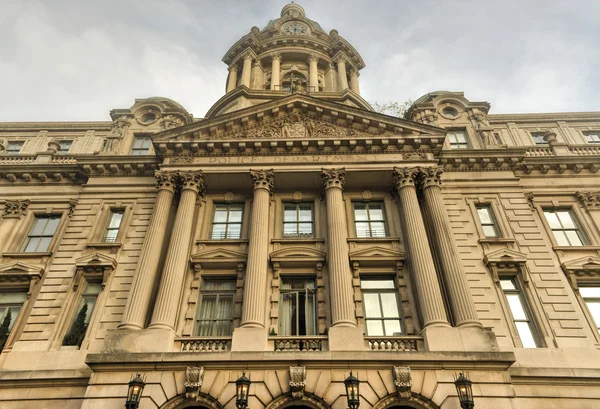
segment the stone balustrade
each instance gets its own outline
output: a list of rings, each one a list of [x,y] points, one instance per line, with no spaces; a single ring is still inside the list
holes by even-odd
[[[551,148],[547,147],[530,147],[525,154],[525,156],[530,157],[550,156],[554,156],[552,151]]]
[[[369,349],[375,351],[386,351],[409,352],[414,352],[421,351],[422,349],[423,338],[414,336],[404,336],[402,337],[365,337],[365,339],[368,343]]]
[[[201,353],[212,352],[225,352],[230,351],[231,342],[231,338],[194,338],[186,337],[184,338],[177,338],[175,341],[175,350],[179,350],[181,352]]]
[[[306,352],[323,351],[323,341],[327,339],[327,337],[313,336],[315,337],[298,337],[272,338],[274,345],[274,352]]]
[[[593,155],[600,155],[600,146],[586,145],[572,145],[568,147],[569,152],[574,155],[584,156]]]

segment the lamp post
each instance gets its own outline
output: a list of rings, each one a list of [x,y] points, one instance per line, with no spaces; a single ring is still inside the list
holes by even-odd
[[[348,406],[349,409],[357,409],[360,404],[360,397],[359,388],[360,382],[357,378],[352,375],[351,371],[350,374],[344,381]]]
[[[138,409],[143,390],[145,386],[145,381],[139,373],[131,379],[128,385],[128,390],[127,399],[125,405],[125,409]]]
[[[236,405],[237,409],[246,409],[248,404],[249,388],[251,383],[250,379],[246,376],[244,372],[240,378],[236,380]]]
[[[474,403],[472,391],[472,383],[470,379],[462,373],[459,373],[459,375],[454,382],[457,392],[460,403],[462,409],[474,409]]]

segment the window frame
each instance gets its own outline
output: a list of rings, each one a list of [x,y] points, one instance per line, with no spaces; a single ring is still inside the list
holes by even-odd
[[[495,214],[493,205],[490,203],[479,203],[475,205],[476,212],[479,220],[479,224],[483,232],[483,236],[487,239],[499,239],[503,238],[503,234],[499,224],[498,219]],[[486,209],[491,223],[484,223],[479,213],[481,209]],[[485,226],[491,226],[495,232],[495,236],[490,236],[486,234]]]
[[[352,213],[355,238],[360,239],[367,239],[390,238],[390,234],[387,219],[385,201],[383,200],[378,200],[376,201],[352,201],[351,205],[352,207]],[[382,220],[372,220],[370,214],[369,207],[374,204],[378,204],[381,205]],[[367,211],[367,220],[357,220],[356,215],[356,206],[365,206],[365,210]],[[383,235],[379,236],[374,236],[373,234],[372,223],[383,223]],[[367,223],[369,227],[369,235],[363,236],[359,236],[359,230],[357,226],[358,223]]]
[[[6,151],[5,149],[5,154],[10,155],[16,155],[21,154],[22,151],[25,143],[25,141],[12,140],[7,142]],[[15,149],[10,150],[11,144],[19,144],[19,148],[18,151],[13,150]]]
[[[533,131],[529,131],[529,134],[534,146],[545,147],[549,146],[548,142],[544,140],[544,136],[549,132]]]
[[[280,276],[279,298],[278,307],[279,311],[278,320],[278,336],[299,337],[313,337],[319,335],[318,297],[317,293],[318,289],[317,285],[317,281],[315,277],[294,274],[292,275]],[[308,310],[307,301],[309,292],[311,292],[314,306],[312,311],[314,324],[312,329],[313,334],[308,334],[308,328],[305,324],[304,332],[307,334],[300,334],[300,314],[296,313],[296,330],[297,334],[282,334],[283,313],[284,305],[284,294],[295,294],[296,296],[297,306],[299,303],[299,295],[303,292],[305,296],[304,312],[306,317]],[[305,285],[303,291],[299,289],[282,289],[285,280],[304,281]],[[306,286],[307,281],[313,283],[313,288],[311,289]],[[290,329],[294,327],[290,324]]]
[[[596,328],[597,334],[600,335],[600,316],[597,321],[589,307],[588,302],[590,300],[600,304],[600,294],[596,297],[586,297],[580,292],[584,288],[597,288],[600,292],[600,283],[586,283],[578,286],[581,299],[591,320],[590,324],[594,323]]]
[[[68,155],[72,147],[74,140],[70,139],[66,139],[62,140],[59,140],[58,143],[61,149],[57,150],[57,155]],[[68,145],[68,149],[66,149],[66,152],[63,148],[63,143],[68,143],[66,142],[70,143]]]
[[[33,219],[28,228],[24,239],[22,244],[20,248],[20,253],[43,253],[52,252],[53,244],[56,240],[57,233],[59,232],[61,227],[63,216],[58,214],[43,214],[45,215],[38,214],[34,214]],[[51,236],[45,235],[31,235],[36,226],[39,219],[57,220],[56,226]],[[32,237],[38,238],[45,238],[50,237],[48,244],[44,250],[39,250],[39,242],[35,251],[27,251],[27,247],[28,247]]]
[[[315,238],[315,211],[313,202],[295,202],[284,201],[282,204],[282,238]],[[299,215],[300,207],[303,206],[310,206],[311,218],[310,222],[300,221]],[[285,214],[288,206],[295,206],[296,214],[296,219],[292,221],[286,221]],[[300,224],[307,224],[310,223],[311,227],[311,234],[301,234],[299,228]],[[296,225],[296,233],[289,235],[285,233],[286,229],[285,230],[286,225]]]
[[[243,236],[243,229],[245,208],[245,204],[236,202],[234,203],[228,203],[217,202],[213,203],[212,220],[210,226],[209,240],[240,240]],[[227,222],[215,222],[215,219],[219,206],[227,206]],[[240,215],[240,222],[230,222],[231,207],[235,207],[239,207]],[[239,237],[227,237],[229,229],[229,225],[233,225],[234,224],[239,224]],[[215,225],[225,225],[225,232],[223,238],[215,238],[214,235],[215,230],[214,229]]]
[[[515,275],[503,275],[499,277],[499,283],[498,288],[503,298],[505,309],[505,313],[509,321],[514,341],[518,341],[519,345],[515,342],[515,346],[520,348],[531,349],[543,348],[545,347],[539,325],[530,305],[530,300],[525,291],[521,280]],[[507,296],[507,291],[509,295],[517,295],[521,304],[521,307],[528,321],[519,320],[519,322],[527,322],[535,347],[524,347],[521,335],[516,324],[517,320],[515,318]],[[501,281],[510,280],[513,284],[514,290],[505,290],[502,286]]]
[[[24,294],[24,298],[23,302],[20,306],[19,311],[16,317],[12,317],[12,312],[11,315],[11,323],[9,331],[6,340],[4,344],[0,350],[0,353],[10,346],[14,343],[14,339],[21,330],[23,319],[22,317],[29,312],[29,304],[28,290],[25,288],[2,288],[0,285],[0,294],[4,294],[15,293]],[[0,317],[0,324],[2,324],[6,315],[5,313],[4,315]],[[16,303],[9,303],[13,305],[16,305]],[[7,308],[10,309],[10,306]]]
[[[586,143],[594,145],[600,144],[600,131],[596,131],[590,130],[592,131],[584,131],[583,133],[585,140]],[[591,138],[589,137],[595,137],[598,139]]]
[[[541,209],[543,221],[549,232],[555,246],[561,247],[580,248],[591,245],[592,244],[587,231],[583,227],[582,223],[580,221],[581,219],[573,207],[560,207],[542,207]],[[568,213],[571,219],[572,224],[576,226],[576,229],[556,229],[556,231],[566,232],[567,231],[575,231],[575,232],[581,243],[581,245],[573,245],[566,234],[564,236],[570,244],[560,244],[555,234],[555,230],[551,225],[547,218],[546,213],[547,212],[555,213],[560,211]],[[562,226],[563,224],[559,217],[556,216]]]
[[[105,226],[102,234],[102,238],[101,242],[108,244],[116,244],[121,235],[121,229],[125,221],[126,213],[126,208],[119,207],[115,208],[110,207],[108,212],[108,216],[106,221],[104,224]],[[121,219],[117,228],[111,228],[110,225],[114,214],[121,214]],[[109,232],[116,230],[113,241],[107,241]]]
[[[65,333],[63,335],[61,339],[61,346],[66,347],[71,347],[76,345],[64,345],[64,339],[71,330],[87,297],[88,299],[92,295],[94,296],[94,302],[92,308],[87,310],[86,315],[85,332],[81,344],[77,345],[77,348],[82,349],[86,347],[86,343],[91,333],[91,328],[94,327],[96,311],[103,307],[100,305],[102,292],[103,292],[102,283],[95,281],[89,281],[82,277],[83,284],[81,289],[73,300],[78,302],[73,302],[74,308],[71,313],[71,317]],[[96,294],[85,294],[90,289],[90,285],[98,286],[98,290]]]
[[[152,154],[152,145],[153,147],[151,135],[143,134],[139,134],[134,136],[130,151],[130,156],[143,156]],[[136,141],[140,140],[147,141],[150,143],[149,144],[145,152],[140,148],[136,148]],[[142,146],[143,148],[143,141]]]
[[[237,284],[237,277],[227,276],[214,276],[210,275],[201,277],[201,287],[199,288],[196,306],[196,310],[194,314],[193,331],[193,337],[209,338],[212,337],[227,338],[232,336],[234,327]],[[229,335],[214,335],[217,329],[216,323],[219,321],[225,321],[224,319],[210,318],[201,319],[201,313],[205,295],[216,295],[217,297],[215,302],[218,303],[219,296],[224,295],[231,296],[231,315],[229,319]],[[228,290],[221,289],[219,290],[210,290],[205,288],[207,281],[229,281],[233,284],[232,289]],[[210,322],[210,335],[199,335],[200,321],[206,321]]]
[[[397,279],[395,276],[375,275],[368,274],[370,275],[361,275],[359,288],[361,293],[363,308],[364,331],[366,337],[396,337],[405,336],[407,333],[404,310],[402,305],[403,301],[399,291]],[[395,295],[396,304],[396,308],[398,312],[398,317],[368,317],[364,297],[365,292],[367,294],[378,294],[380,309],[383,313],[383,303],[381,297],[382,293]],[[369,334],[367,322],[370,321],[381,321],[382,327],[385,333],[385,320],[392,321],[399,321],[401,330],[400,334],[394,335],[377,335]],[[394,288],[386,289],[381,288],[373,289],[366,289],[362,287],[364,281],[385,281],[383,280],[392,282]]]
[[[468,133],[466,128],[452,128],[447,130],[446,137],[448,141],[448,145],[451,149],[455,150],[459,150],[472,149],[472,145],[469,138]],[[453,143],[450,138],[451,137],[451,133],[456,133],[461,131],[464,137],[464,142],[459,142]]]

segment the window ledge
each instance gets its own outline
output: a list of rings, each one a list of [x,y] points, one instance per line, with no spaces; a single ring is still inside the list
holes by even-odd
[[[281,238],[273,239],[272,238],[271,243],[297,243],[295,242],[302,243],[322,243],[324,242],[324,238],[305,237],[301,237],[295,238],[290,237],[288,238]]]
[[[89,248],[93,247],[100,248],[118,248],[122,247],[122,243],[118,242],[110,243],[100,242],[96,242],[98,243],[88,243],[86,246]]]
[[[355,237],[349,238],[348,237],[347,242],[361,242],[365,243],[374,242],[383,242],[396,241],[400,241],[400,237],[393,237],[389,236],[391,237],[371,237],[359,238]]]
[[[237,244],[245,244],[249,243],[249,239],[215,239],[213,240],[196,240],[196,244],[213,244],[218,243]]]
[[[479,243],[497,244],[510,243],[515,243],[516,240],[513,238],[479,238]]]
[[[48,257],[52,256],[52,252],[5,252],[1,254],[3,257],[20,258],[31,258]]]
[[[269,340],[297,340],[295,339],[302,340],[308,339],[323,340],[327,340],[329,336],[325,335],[312,335],[296,336],[274,335],[268,337]]]
[[[600,246],[588,245],[584,246],[552,246],[553,250],[558,251],[595,251],[600,250]]]

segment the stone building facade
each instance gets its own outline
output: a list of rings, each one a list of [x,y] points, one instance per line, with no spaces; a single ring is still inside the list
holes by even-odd
[[[343,381],[350,371],[361,381],[361,408],[457,409],[459,404],[453,382],[456,373],[466,371],[472,380],[476,408],[600,408],[600,183],[600,112],[490,115],[488,102],[471,102],[460,92],[435,91],[416,100],[403,119],[376,113],[360,95],[358,73],[365,65],[357,51],[334,30],[327,33],[296,4],[290,4],[262,30],[255,27],[228,50],[223,60],[229,66],[226,93],[201,120],[195,118],[176,102],[158,97],[137,100],[130,109],[115,109],[107,122],[0,123],[0,343],[0,407],[5,408],[122,408],[132,372],[147,375],[140,408],[235,408],[235,381],[244,371],[251,379],[249,409],[272,409],[300,406],[316,409],[343,409],[347,406]]]

